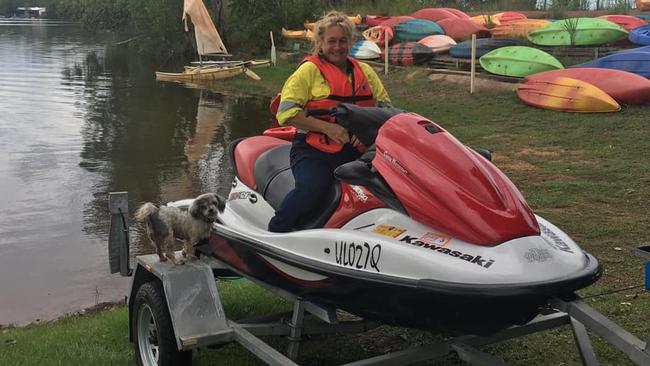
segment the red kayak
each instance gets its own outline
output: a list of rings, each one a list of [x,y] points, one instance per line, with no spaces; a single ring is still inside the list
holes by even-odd
[[[452,38],[457,42],[470,39],[472,34],[476,34],[478,38],[487,38],[491,37],[491,33],[485,26],[477,24],[469,18],[449,18],[437,22],[440,27],[445,31],[445,34]]]
[[[421,9],[412,13],[411,16],[415,18],[427,20],[437,22],[443,19],[449,19],[447,18],[455,19],[459,18],[459,16],[445,9],[437,8],[424,8],[426,9]]]
[[[554,70],[538,73],[527,77],[525,80],[536,81],[548,80],[559,77],[566,77],[586,82],[595,86],[603,91],[620,103],[631,105],[641,105],[650,104],[650,80],[639,75],[624,71],[612,69],[598,68],[570,68],[566,69]]]

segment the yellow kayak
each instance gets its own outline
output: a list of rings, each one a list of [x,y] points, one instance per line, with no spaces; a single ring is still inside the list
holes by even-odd
[[[311,41],[313,37],[313,33],[312,31],[308,29],[304,30],[288,30],[284,28],[282,28],[282,35],[284,38],[291,39],[295,39],[306,40]]]
[[[590,83],[567,77],[550,77],[545,79],[543,78],[528,80],[518,88],[517,93],[518,97],[527,104],[536,107],[558,111],[590,113],[599,112],[613,112],[618,111],[622,108],[613,98],[603,91]]]

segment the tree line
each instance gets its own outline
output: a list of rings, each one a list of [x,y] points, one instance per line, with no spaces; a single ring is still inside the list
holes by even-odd
[[[405,15],[424,7],[452,7],[467,11],[534,10],[543,5],[553,4],[582,7],[587,0],[204,0],[226,45],[230,52],[254,54],[270,47],[269,31],[273,31],[276,35],[276,42],[280,42],[280,28],[302,29],[304,21],[314,21],[327,10],[336,9],[352,14]],[[117,33],[121,39],[133,39],[129,46],[162,60],[194,53],[192,35],[184,33],[181,20],[183,0],[0,0],[0,13],[10,17],[18,6],[41,6],[47,8],[47,17],[78,22],[89,31],[107,30]]]

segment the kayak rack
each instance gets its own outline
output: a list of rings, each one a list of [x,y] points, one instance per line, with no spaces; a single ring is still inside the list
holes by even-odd
[[[161,364],[191,364],[191,350],[237,342],[268,365],[296,365],[302,336],[338,333],[360,333],[382,325],[358,318],[347,320],[338,319],[343,314],[336,309],[303,299],[281,289],[239,273],[224,263],[212,257],[204,256],[180,266],[160,261],[156,254],[137,256],[135,267],[131,271],[128,262],[128,222],[124,216],[128,212],[126,193],[122,192],[108,199],[112,217],[109,238],[109,251],[112,255],[111,271],[133,277],[126,301],[128,305],[130,336],[141,365],[157,365],[160,357],[170,358]],[[570,324],[583,365],[599,365],[587,328],[627,355],[636,365],[650,365],[649,339],[644,342],[583,302],[577,295],[569,301],[553,298],[543,312],[527,324],[510,327],[487,336],[463,335],[440,342],[411,348],[347,363],[346,366],[407,365],[428,360],[440,359],[454,353],[462,360],[473,365],[507,365],[502,359],[482,351],[480,347]],[[234,321],[226,317],[217,285],[221,277],[242,276],[293,304],[293,311],[251,319]],[[285,336],[288,340],[286,354],[280,352],[261,339],[260,336]]]

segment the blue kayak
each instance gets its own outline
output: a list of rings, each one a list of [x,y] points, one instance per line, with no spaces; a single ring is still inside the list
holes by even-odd
[[[629,50],[616,53],[581,64],[572,66],[570,67],[587,67],[604,68],[620,70],[630,72],[644,77],[650,79],[650,47],[642,47],[635,49]]]
[[[431,21],[420,19],[414,19],[405,21],[393,26],[394,38],[398,41],[418,41],[430,35],[444,35],[445,33],[443,29],[436,23]]]
[[[634,43],[640,45],[650,45],[650,24],[648,25],[642,26],[632,30],[629,34],[629,40]]]
[[[489,52],[498,48],[509,46],[514,46],[519,44],[519,41],[514,39],[505,39],[483,38],[476,39],[476,58],[479,58]],[[453,46],[450,50],[450,56],[458,58],[471,58],[471,40],[468,40]]]
[[[634,16],[643,20],[650,23],[650,15],[634,15]]]

